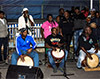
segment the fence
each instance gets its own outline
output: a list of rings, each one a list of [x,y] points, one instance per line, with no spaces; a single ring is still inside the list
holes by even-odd
[[[18,33],[18,24],[10,24],[12,25],[8,25],[9,39],[10,39],[9,44],[10,49],[11,48],[15,48],[15,43],[16,33]],[[35,24],[34,29],[33,27],[34,33],[32,36],[36,42],[37,43],[37,47],[44,47],[44,38],[43,40],[41,34],[40,29],[42,24]]]

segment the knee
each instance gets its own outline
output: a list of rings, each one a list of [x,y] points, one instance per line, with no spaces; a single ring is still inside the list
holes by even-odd
[[[65,55],[67,58],[68,53],[67,49],[66,51],[65,49]]]
[[[35,56],[38,57],[38,53],[35,52]]]
[[[17,53],[15,51],[12,55],[12,58],[16,58],[17,57]]]
[[[48,56],[51,56],[51,51],[49,51],[47,52]]]

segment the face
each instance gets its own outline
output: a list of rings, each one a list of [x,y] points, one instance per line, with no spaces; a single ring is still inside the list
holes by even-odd
[[[98,14],[100,13],[96,13],[96,16],[98,19],[100,15]]]
[[[0,13],[0,18],[3,19],[4,18],[4,14],[2,13]]]
[[[64,9],[61,9],[60,13],[63,14],[64,14]]]
[[[57,29],[55,27],[52,32],[52,33],[55,37],[57,34]]]
[[[95,11],[91,11],[91,13],[90,11],[91,15],[95,15]]]
[[[27,35],[27,30],[25,30],[22,34],[23,37],[26,37]]]
[[[67,12],[65,12],[64,15],[65,17],[69,17],[69,13]]]
[[[77,9],[75,9],[75,13],[79,13],[79,10]]]
[[[52,17],[52,16],[49,16],[48,19],[51,23],[53,18]]]
[[[92,29],[91,31],[90,27],[87,27],[85,30],[85,34],[91,35],[90,34],[92,33]]]
[[[60,19],[59,15],[56,19],[56,20],[59,24],[60,21]]]
[[[24,11],[23,13],[25,17],[26,16],[27,18],[28,12],[28,11]]]

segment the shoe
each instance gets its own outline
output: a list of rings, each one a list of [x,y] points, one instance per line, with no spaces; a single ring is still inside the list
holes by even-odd
[[[64,69],[61,67],[59,67],[58,70],[61,70],[59,71],[64,72]]]
[[[53,68],[53,72],[56,73],[57,72],[57,68]]]
[[[77,67],[77,69],[82,69],[82,67]]]

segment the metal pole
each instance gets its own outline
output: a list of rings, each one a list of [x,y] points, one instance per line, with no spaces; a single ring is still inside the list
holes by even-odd
[[[100,10],[100,0],[99,1],[99,12]]]
[[[41,19],[43,19],[43,7],[44,5],[42,3],[41,8]]]
[[[90,0],[90,9],[93,9],[93,0]]]

